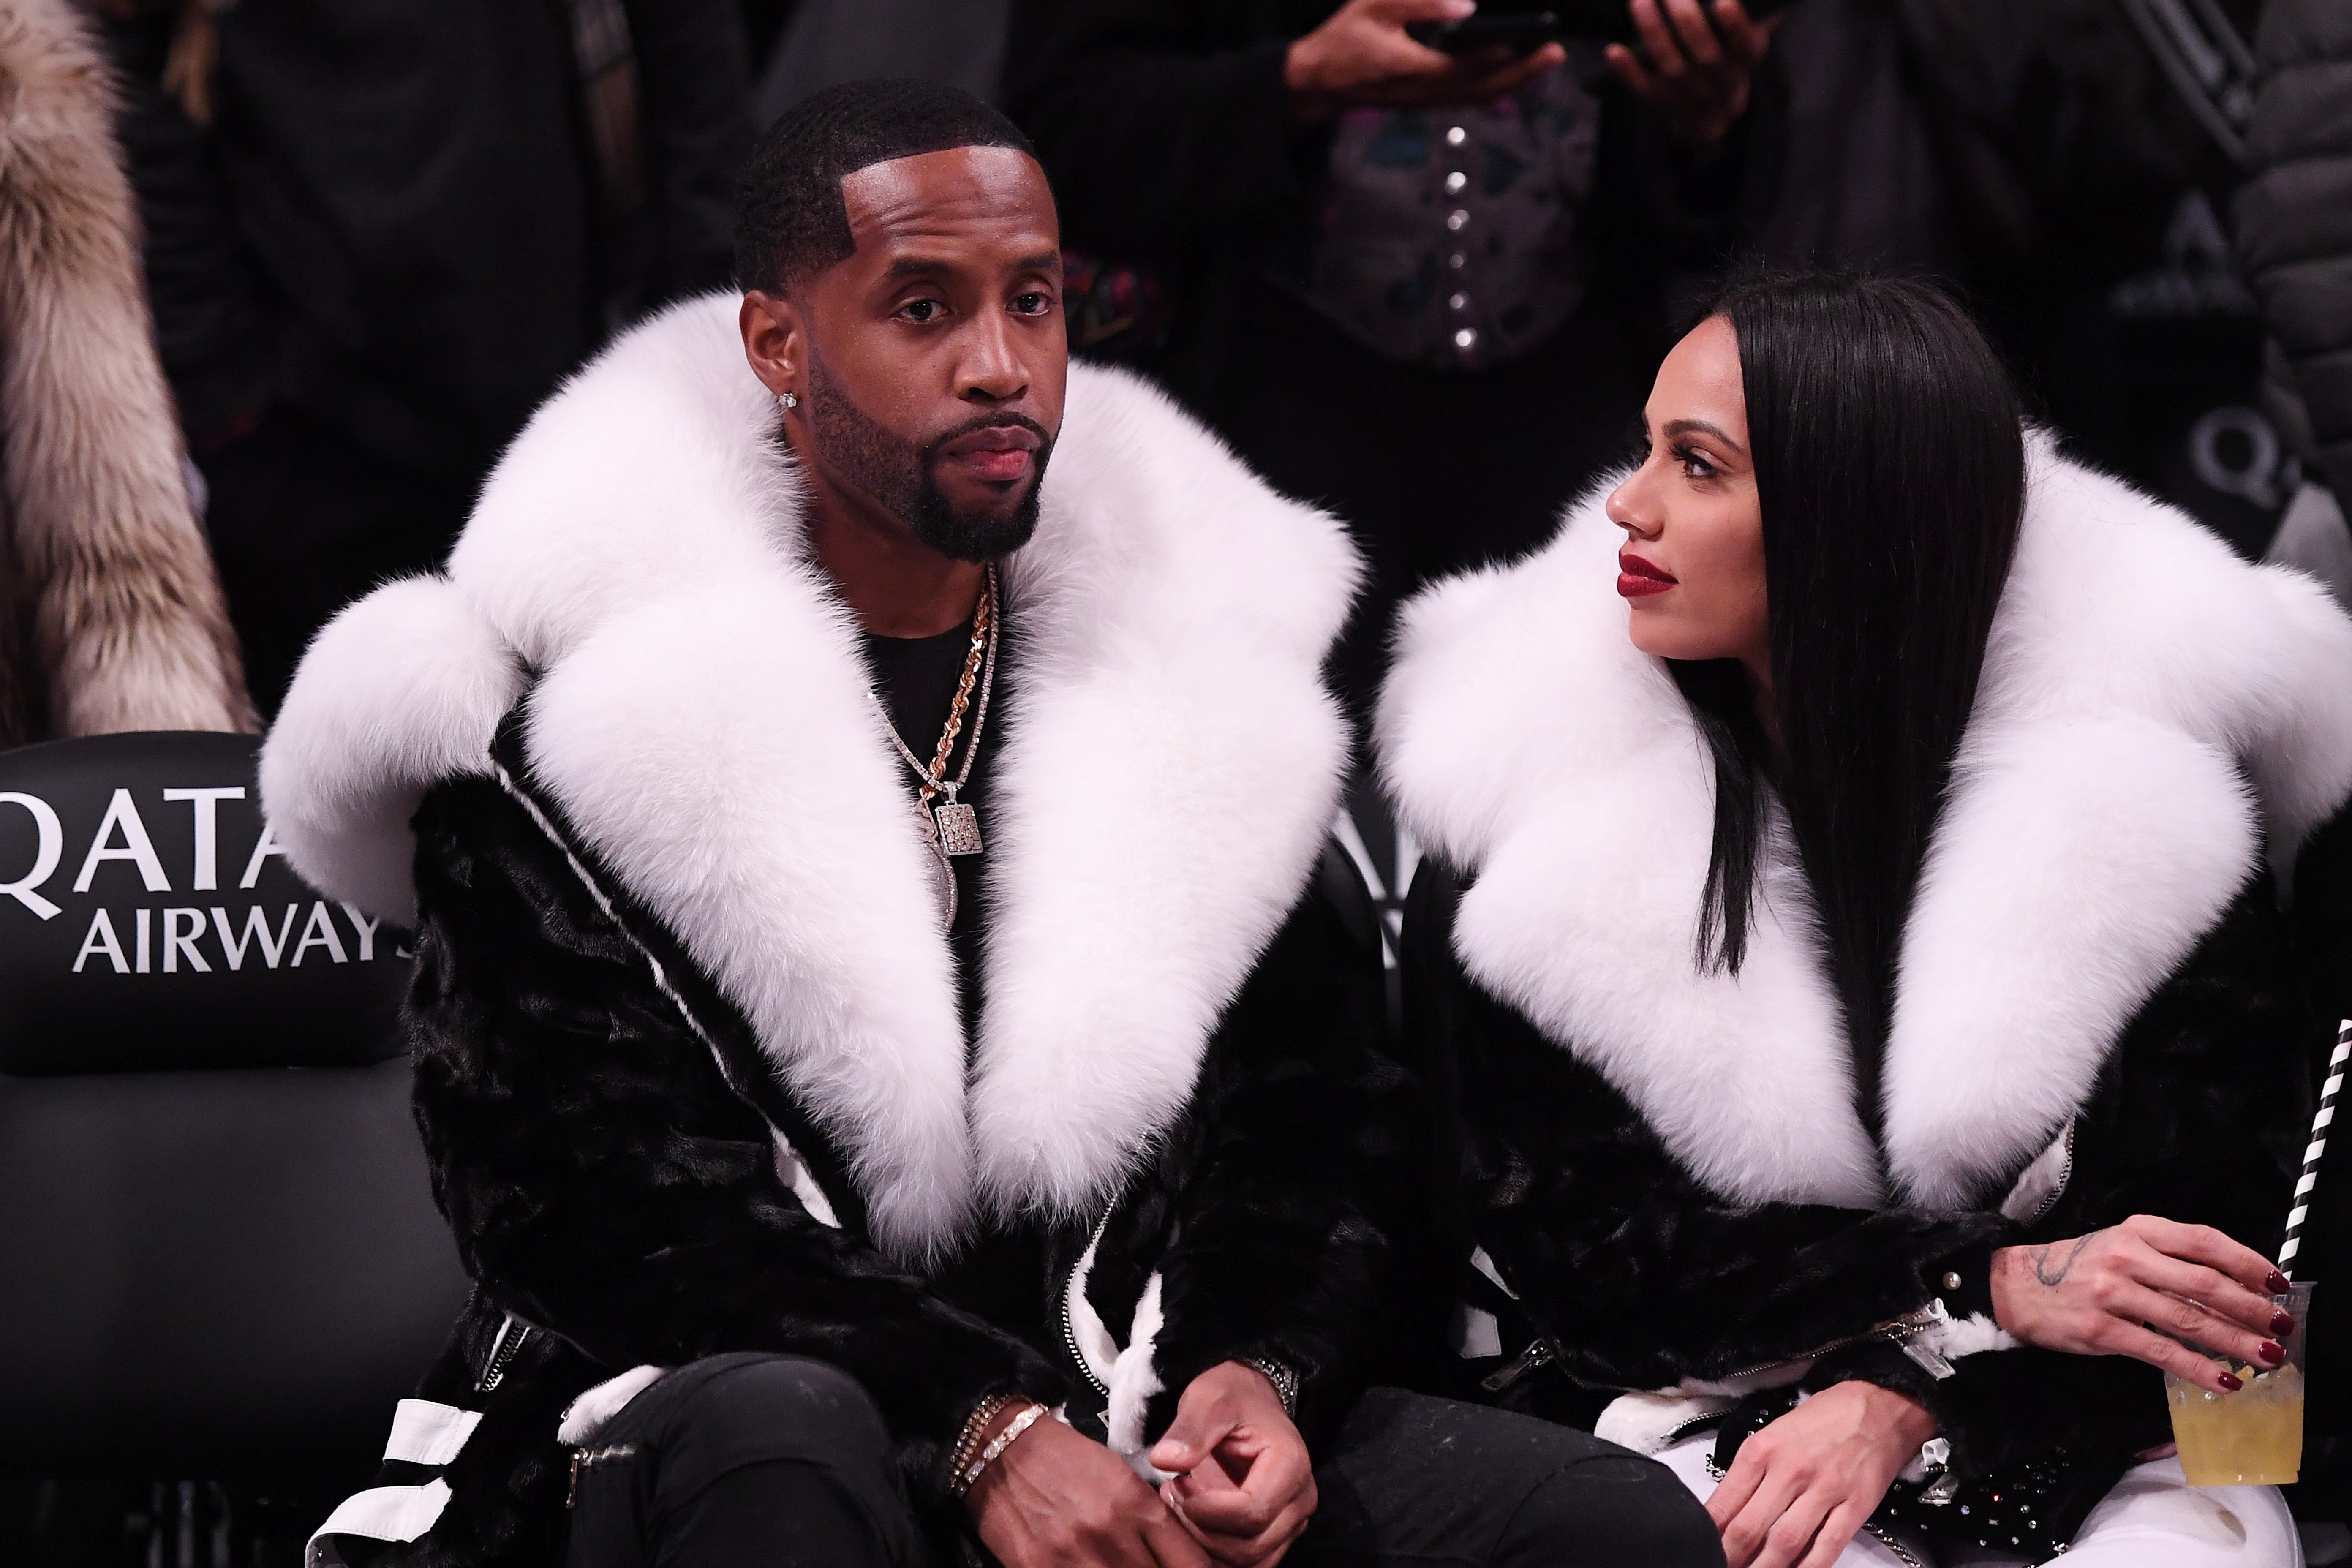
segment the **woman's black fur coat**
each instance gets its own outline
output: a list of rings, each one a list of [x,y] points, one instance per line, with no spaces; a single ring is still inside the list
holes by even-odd
[[[1383,764],[1404,821],[1432,850],[1405,918],[1406,1019],[1461,1163],[1451,1249],[1466,1266],[1463,1385],[1651,1451],[1794,1382],[1874,1381],[1920,1399],[1936,1417],[1963,1478],[2000,1474],[2054,1452],[2104,1465],[2169,1440],[2159,1373],[2138,1362],[2021,1347],[1993,1322],[1988,1269],[1994,1248],[2079,1236],[2144,1212],[2212,1226],[2274,1257],[2309,1122],[2312,1053],[2333,1029],[2310,1006],[2269,855],[2313,838],[2352,793],[2352,625],[2305,579],[2242,564],[2198,527],[2035,442],[2026,522],[1973,716],[1910,915],[1876,1106],[1854,1104],[1854,1071],[1785,834],[1769,849],[1755,942],[1738,975],[1701,973],[1691,955],[1713,822],[1707,752],[1664,668],[1632,648],[1611,584],[1616,534],[1592,504],[1527,563],[1438,587],[1409,610],[1382,721]],[[1483,695],[1507,669],[1519,683],[1568,695],[1536,742]],[[1905,1338],[1951,1363],[1940,1377],[1898,1346]],[[1904,1320],[1939,1302],[1948,1321]]]
[[[1338,523],[1270,492],[1158,393],[1119,374],[1076,365],[1034,540],[1002,563],[1008,631],[986,805],[979,1005],[966,1018],[898,763],[850,618],[800,543],[800,491],[770,398],[743,365],[731,295],[684,304],[628,334],[541,410],[495,473],[445,574],[387,585],[341,616],[313,644],[265,751],[262,788],[279,842],[315,885],[418,932],[409,1010],[419,1123],[477,1300],[419,1397],[485,1415],[446,1467],[390,1464],[384,1484],[454,1490],[405,1560],[446,1564],[545,1560],[562,1516],[558,1414],[586,1442],[615,1375],[733,1350],[813,1354],[851,1371],[880,1406],[919,1505],[951,1525],[938,1461],[975,1400],[998,1389],[1063,1400],[1125,1454],[1145,1448],[1193,1375],[1223,1359],[1269,1356],[1302,1374],[1301,1424],[1312,1443],[1412,1322],[1365,1306],[1403,1288],[1426,1199],[1426,1103],[1383,1047],[1380,937],[1360,885],[1325,848],[1349,744],[1319,670],[1359,573]],[[1074,1313],[1063,1286],[1098,1233]]]
[[[1590,1428],[1612,1394],[1714,1380],[1830,1351],[1805,1377],[1805,1387],[1860,1377],[1926,1403],[1965,1474],[2007,1471],[2047,1450],[2136,1452],[2170,1440],[2159,1373],[2139,1362],[2020,1348],[1956,1358],[1951,1377],[1937,1380],[1875,1331],[1939,1298],[1955,1319],[1990,1313],[1990,1250],[2078,1237],[2142,1213],[2210,1226],[2274,1255],[2312,1110],[2305,1069],[2311,1041],[2324,1032],[2287,971],[2287,930],[2268,879],[2254,881],[2128,1026],[2068,1131],[2066,1184],[2013,1220],[1995,1209],[1953,1212],[1724,1202],[1681,1167],[1621,1092],[1464,973],[1451,949],[1457,882],[1443,866],[1427,865],[1417,879],[1407,913],[1406,996],[1422,1056],[1445,1076],[1434,1087],[1463,1166],[1460,1206],[1449,1218],[1457,1255],[1481,1247],[1518,1300],[1503,1301],[1474,1273],[1468,1289],[1508,1324],[1502,1364],[1478,1360],[1475,1374],[1498,1379],[1532,1342],[1544,1342],[1549,1363],[1494,1390],[1507,1403]]]

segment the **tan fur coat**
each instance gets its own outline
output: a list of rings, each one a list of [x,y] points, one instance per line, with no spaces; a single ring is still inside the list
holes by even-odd
[[[173,407],[151,338],[131,194],[113,135],[114,88],[97,47],[68,0],[0,0],[0,746],[48,738],[147,729],[251,730],[256,725],[221,588],[188,498]]]

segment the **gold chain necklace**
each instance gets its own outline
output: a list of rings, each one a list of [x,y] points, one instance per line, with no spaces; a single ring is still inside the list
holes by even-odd
[[[916,811],[934,861],[932,880],[942,909],[942,929],[953,926],[958,900],[950,858],[982,853],[983,846],[975,807],[956,798],[968,783],[982,743],[992,690],[1001,616],[998,571],[992,562],[985,569],[983,592],[974,616],[971,645],[945,725],[928,767],[908,749],[884,710],[884,727],[898,752],[917,778]],[[969,710],[972,717],[971,734],[958,776],[949,780],[944,773]],[[880,710],[880,699],[869,689],[869,696]]]

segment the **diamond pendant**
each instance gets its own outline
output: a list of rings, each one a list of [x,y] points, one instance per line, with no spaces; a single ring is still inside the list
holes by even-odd
[[[951,931],[958,910],[959,902],[955,873],[940,837],[939,827],[929,809],[919,800],[913,804],[913,812],[920,826],[926,855],[926,863],[935,903],[940,910],[940,929],[944,932]]]
[[[935,809],[938,841],[943,853],[950,857],[981,854],[983,848],[974,806],[950,799]]]

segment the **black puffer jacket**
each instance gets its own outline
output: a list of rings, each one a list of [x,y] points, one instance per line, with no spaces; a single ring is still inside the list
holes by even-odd
[[[2284,352],[2329,483],[2339,497],[2352,497],[2352,8],[2336,0],[2270,0],[2256,41],[2261,73],[2247,149],[2254,173],[2237,201],[2238,245],[2271,331]]]

